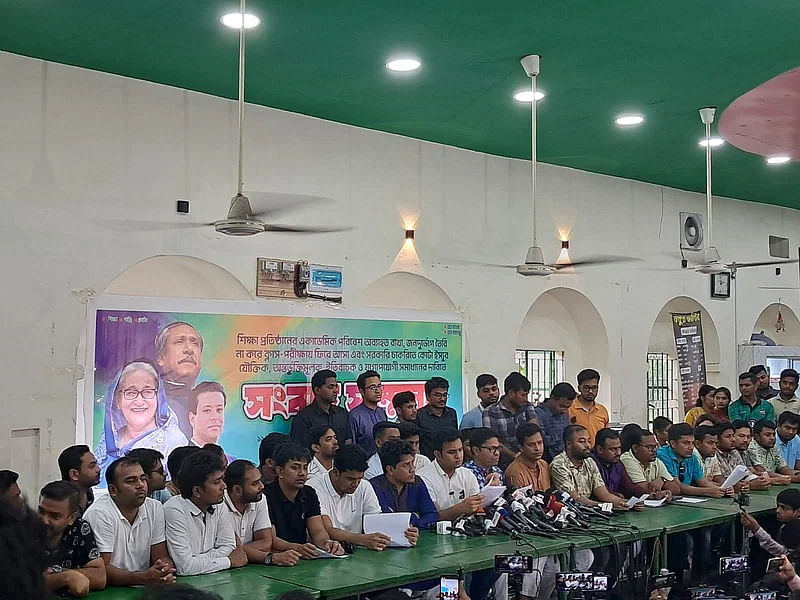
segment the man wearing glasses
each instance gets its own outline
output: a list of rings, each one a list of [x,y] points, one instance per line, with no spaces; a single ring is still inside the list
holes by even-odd
[[[493,486],[504,485],[503,471],[498,467],[500,457],[501,443],[496,432],[488,428],[483,427],[474,429],[470,435],[470,441],[472,460],[464,464],[465,468],[469,470],[475,475],[480,489],[489,485]]]
[[[367,456],[371,456],[377,451],[373,436],[373,426],[379,422],[384,422],[388,420],[384,408],[378,405],[382,397],[382,386],[380,374],[373,370],[368,370],[358,376],[357,385],[363,401],[350,412],[350,424],[353,442],[364,450]]]
[[[449,394],[449,383],[446,379],[439,377],[433,377],[425,383],[425,390],[427,405],[418,410],[416,423],[420,431],[420,452],[430,460],[434,460],[435,438],[438,432],[445,429],[458,429],[457,413],[453,408],[446,406]]]

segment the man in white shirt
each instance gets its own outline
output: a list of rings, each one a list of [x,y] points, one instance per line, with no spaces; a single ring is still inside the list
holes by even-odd
[[[288,547],[288,543],[276,537],[270,519],[268,507],[263,492],[264,486],[261,480],[261,472],[255,465],[246,460],[236,460],[229,464],[225,472],[224,479],[227,488],[224,495],[224,504],[233,519],[234,531],[237,538],[237,545],[241,544],[250,563],[285,566],[294,566],[302,557],[300,553]]]
[[[308,482],[317,477],[324,475],[332,469],[333,465],[333,458],[339,446],[335,431],[327,424],[313,426],[308,433],[308,447],[313,455],[313,459],[308,466]]]
[[[451,521],[459,517],[472,514],[480,508],[483,497],[479,492],[479,487],[476,477],[470,470],[463,467],[463,447],[459,431],[452,428],[438,431],[434,439],[434,460],[416,472],[424,482],[439,513],[439,520]]]
[[[367,467],[366,454],[359,446],[349,445],[339,449],[335,456],[333,469],[324,476],[308,482],[317,492],[324,524],[331,539],[363,546],[371,550],[380,551],[389,545],[390,538],[382,533],[365,534],[363,528],[363,519],[365,515],[378,514],[382,512],[378,499],[372,486],[363,476]],[[411,526],[406,532],[406,538],[415,545],[418,538],[418,530]]]
[[[798,388],[798,372],[793,369],[784,369],[780,375],[780,390],[778,394],[768,400],[773,406],[775,410],[775,415],[778,416],[784,412],[789,411],[800,415],[800,398],[797,397],[796,392]],[[795,465],[788,465],[793,467]]]
[[[396,440],[400,440],[400,433],[399,424],[386,421],[377,423],[373,427],[373,438],[378,451],[386,441],[391,439]],[[383,475],[383,468],[377,451],[368,458],[367,469],[363,477],[368,480]]]
[[[162,505],[157,500],[147,497],[147,478],[141,466],[134,458],[122,457],[109,464],[105,474],[109,493],[97,499],[86,511],[84,518],[91,526],[98,549],[105,564],[108,586],[150,585],[158,583],[173,583],[175,579],[175,568],[169,556],[165,540],[165,519]]]
[[[219,459],[215,454],[202,450],[189,456],[182,465],[178,477],[181,495],[173,497],[164,505],[167,545],[178,575],[198,575],[247,565],[247,556],[243,548],[237,546],[232,519],[229,512],[219,505],[223,502],[225,485]]]

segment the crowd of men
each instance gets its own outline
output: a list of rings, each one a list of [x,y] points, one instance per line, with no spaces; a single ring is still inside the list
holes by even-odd
[[[77,596],[108,586],[170,584],[178,576],[211,573],[252,563],[290,567],[303,560],[352,552],[357,545],[378,552],[391,545],[388,535],[364,532],[364,516],[385,512],[410,512],[412,516],[404,538],[415,546],[420,530],[481,511],[483,487],[495,485],[563,490],[584,506],[610,505],[615,511],[629,511],[628,498],[645,495],[670,502],[678,494],[719,498],[743,491],[800,481],[800,400],[795,395],[799,375],[790,369],[781,373],[780,390],[771,389],[763,366],[739,376],[741,397],[720,410],[718,390],[704,385],[698,399],[699,414],[687,413],[688,424],[657,417],[651,431],[631,423],[619,433],[609,428],[608,412],[597,400],[601,375],[590,368],[578,373],[577,390],[567,382],[556,384],[545,401],[534,407],[529,400],[531,383],[517,371],[506,376],[501,389],[495,376],[482,374],[475,381],[479,405],[464,414],[460,427],[449,398],[449,382],[437,376],[426,382],[423,408],[412,392],[398,393],[392,400],[398,421],[389,421],[382,406],[382,379],[376,371],[363,372],[356,380],[363,402],[351,412],[337,404],[339,387],[335,372],[322,370],[312,377],[313,401],[292,419],[290,434],[270,433],[259,442],[259,464],[229,458],[216,444],[181,446],[165,458],[158,450],[138,448],[110,463],[104,473],[108,494],[93,496],[102,472],[89,446],[70,446],[57,459],[62,479],[43,486],[38,499],[43,574],[47,589]],[[742,519],[768,554],[788,554],[800,547],[800,490],[788,489],[778,498],[778,527],[773,538],[751,516]],[[710,529],[676,536],[674,542],[685,546],[668,554],[675,571],[693,569],[699,577],[725,537]],[[550,598],[559,566],[552,557],[540,557],[534,573],[524,578],[522,593],[525,598]],[[491,570],[472,573],[461,595],[477,600],[486,599],[499,576]],[[27,512],[15,472],[0,470],[0,493],[16,511]],[[607,551],[581,551],[575,558],[579,570],[613,570]],[[740,464],[752,473],[734,488],[722,489],[723,480]],[[407,585],[411,595],[420,595],[439,585],[431,581]]]

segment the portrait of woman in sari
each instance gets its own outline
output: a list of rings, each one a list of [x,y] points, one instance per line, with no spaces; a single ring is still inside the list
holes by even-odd
[[[107,465],[135,448],[149,448],[160,451],[166,459],[173,449],[187,444],[187,439],[180,429],[177,417],[169,406],[164,388],[155,366],[148,359],[137,359],[124,365],[112,382],[105,397],[105,412],[104,429],[94,453],[104,474]]]

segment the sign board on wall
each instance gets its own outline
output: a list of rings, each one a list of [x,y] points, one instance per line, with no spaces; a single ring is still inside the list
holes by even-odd
[[[190,443],[218,443],[230,456],[257,461],[259,440],[272,431],[288,432],[291,417],[312,401],[310,378],[315,372],[326,368],[336,372],[340,386],[339,404],[352,409],[362,401],[355,382],[360,372],[370,369],[380,372],[384,385],[381,403],[390,418],[396,417],[391,401],[394,394],[408,389],[416,395],[419,407],[425,404],[424,381],[437,375],[450,381],[449,405],[462,415],[462,327],[459,315],[375,309],[358,311],[310,306],[287,306],[260,303],[183,301],[117,297],[95,309],[89,355],[94,367],[93,380],[86,385],[85,437],[104,466],[134,447],[152,447],[167,455],[173,448]]]
[[[696,311],[691,313],[671,313],[675,341],[685,410],[687,411],[695,406],[700,387],[706,383],[706,369],[701,318],[701,311]]]

